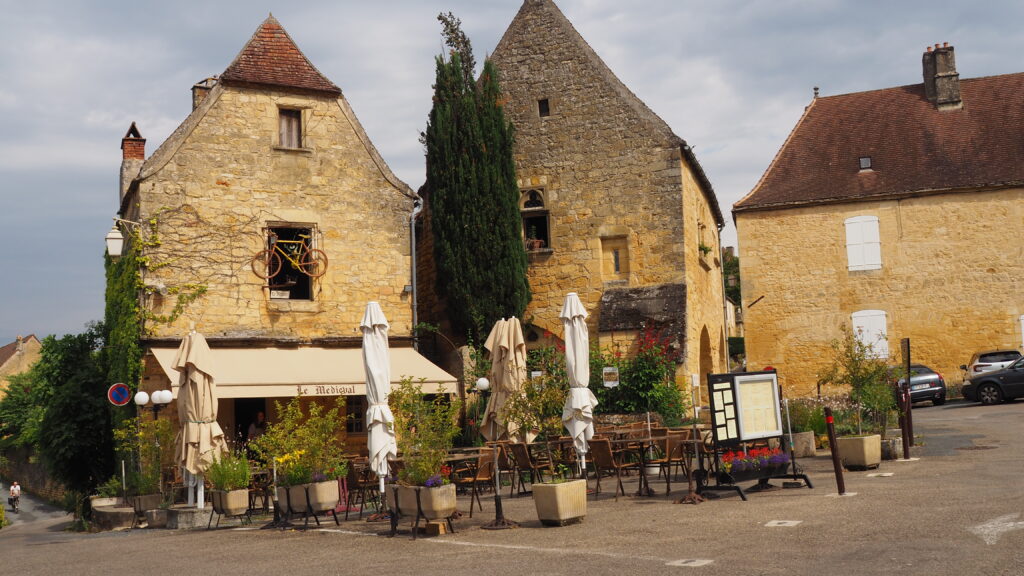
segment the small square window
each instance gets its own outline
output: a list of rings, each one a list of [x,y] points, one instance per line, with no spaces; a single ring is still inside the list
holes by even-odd
[[[302,137],[301,122],[302,114],[301,110],[291,109],[279,109],[280,125],[280,146],[287,148],[302,148]]]
[[[539,99],[538,102],[538,109],[540,117],[546,117],[550,116],[550,104],[548,99]]]
[[[861,170],[868,170],[872,169],[872,158],[869,156],[863,156],[859,158],[859,165]]]

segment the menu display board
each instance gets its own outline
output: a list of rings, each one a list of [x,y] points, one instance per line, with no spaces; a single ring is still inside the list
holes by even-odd
[[[712,374],[708,376],[712,429],[715,441],[720,444],[735,444],[752,440],[782,436],[782,424],[776,372],[759,372],[739,374]]]

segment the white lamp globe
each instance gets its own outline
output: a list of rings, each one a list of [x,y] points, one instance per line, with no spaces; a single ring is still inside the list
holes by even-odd
[[[484,377],[480,377],[476,382],[475,388],[480,391],[485,391],[489,389],[490,384],[488,379]]]
[[[172,393],[168,390],[158,390],[153,395],[153,402],[157,404],[167,404],[171,401],[172,397]]]
[[[139,406],[144,406],[149,402],[150,398],[149,394],[144,391],[140,391],[135,394],[134,400],[135,404]]]

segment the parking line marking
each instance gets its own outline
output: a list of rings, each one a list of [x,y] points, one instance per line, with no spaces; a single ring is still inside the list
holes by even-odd
[[[797,526],[802,523],[802,521],[786,520],[775,520],[766,523],[764,527],[793,527]]]
[[[844,494],[840,494],[836,493],[826,494],[825,497],[835,498],[839,498],[852,497],[857,495],[857,493],[855,492],[847,492]]]
[[[920,461],[920,458],[916,457],[912,457],[908,459],[901,458],[888,461],[891,462],[913,462]]]
[[[1024,529],[1024,521],[1014,521],[1022,515],[1018,513],[1002,516],[976,526],[968,528],[968,531],[980,537],[987,545],[995,545],[1003,534],[1010,531]]]
[[[545,548],[523,545],[514,545],[471,542],[452,540],[425,539],[425,541],[433,544],[509,550],[517,550],[564,555],[599,556],[609,558],[629,560],[640,560],[667,563],[671,560],[650,556],[641,556],[600,551],[588,548],[575,549]]]
[[[890,477],[894,476],[894,473],[888,472],[886,473],[872,473],[867,475],[867,477]]]

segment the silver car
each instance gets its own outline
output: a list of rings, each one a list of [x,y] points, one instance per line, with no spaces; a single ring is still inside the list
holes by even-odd
[[[1001,350],[994,350],[979,352],[973,355],[969,364],[960,366],[960,369],[966,371],[965,379],[969,379],[985,373],[1001,369],[1013,363],[1022,357],[1021,352],[1011,349],[1005,349]]]

